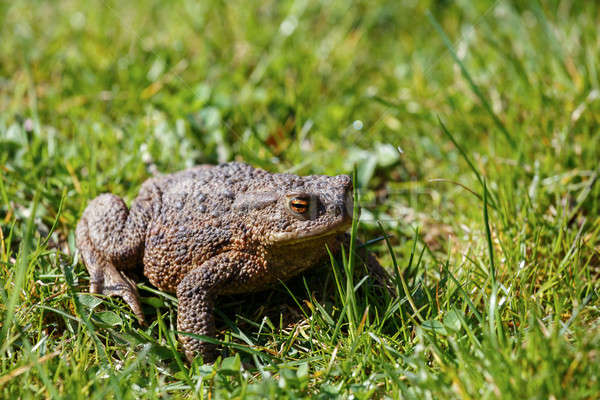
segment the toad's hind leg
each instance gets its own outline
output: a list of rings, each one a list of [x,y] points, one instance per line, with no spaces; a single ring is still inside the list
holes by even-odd
[[[123,272],[132,269],[140,262],[143,247],[144,229],[150,212],[144,205],[144,197],[137,199],[130,212],[121,198],[110,194],[103,194],[92,200],[84,212],[77,226],[76,235],[77,245],[90,276],[90,292],[122,297],[132,310],[140,322],[144,324],[144,318],[139,299],[139,295],[135,283]]]

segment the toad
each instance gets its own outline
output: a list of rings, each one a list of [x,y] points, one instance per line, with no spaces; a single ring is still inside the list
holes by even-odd
[[[214,166],[205,165],[172,174],[151,178],[144,183],[129,209],[121,198],[112,194],[102,194],[90,202],[77,225],[76,242],[90,276],[90,292],[122,297],[143,325],[144,318],[135,281],[128,275],[140,269],[151,283],[161,290],[176,293],[178,301],[177,320],[178,331],[211,337],[215,335],[213,308],[218,296],[256,291],[297,275],[328,257],[327,249],[335,253],[349,239],[344,233],[351,224],[353,209],[352,179],[347,175],[329,176],[314,175],[308,176],[272,173],[241,163],[232,162]],[[215,360],[215,345],[188,336],[178,335],[188,361],[200,354],[205,362]],[[371,272],[379,278],[387,276],[373,256],[369,256]]]

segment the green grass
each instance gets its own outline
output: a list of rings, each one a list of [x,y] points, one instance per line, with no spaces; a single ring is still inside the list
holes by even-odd
[[[278,2],[158,1],[122,2],[107,0],[13,1],[0,3],[0,398],[166,398],[277,397],[595,399],[600,394],[600,78],[600,7],[595,1],[448,1]],[[144,283],[139,286],[149,327],[140,327],[122,300],[86,295],[89,279],[74,246],[74,228],[87,202],[101,192],[112,192],[131,202],[142,182],[156,171],[173,172],[198,163],[213,163],[235,159],[274,171],[335,174],[352,173],[354,166],[363,210],[357,233],[395,277],[397,297],[385,296],[366,279],[360,262],[349,255],[264,293],[221,299],[218,322],[223,358],[213,365],[182,364],[175,333],[176,300]]]

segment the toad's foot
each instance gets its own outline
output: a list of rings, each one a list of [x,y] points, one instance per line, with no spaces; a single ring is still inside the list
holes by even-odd
[[[110,262],[103,262],[103,267],[96,270],[90,278],[90,293],[101,294],[121,297],[129,306],[141,325],[145,325],[145,321],[140,302],[138,290],[133,280],[122,272],[117,270]]]

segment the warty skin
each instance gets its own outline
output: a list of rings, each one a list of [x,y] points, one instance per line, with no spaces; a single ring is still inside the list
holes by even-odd
[[[344,175],[338,176],[275,174],[240,163],[227,163],[215,166],[203,166],[146,180],[129,210],[122,199],[112,194],[102,194],[89,203],[77,225],[76,242],[90,276],[90,292],[120,296],[125,300],[141,323],[145,321],[135,283],[129,273],[140,269],[153,285],[162,290],[177,294],[178,301],[178,330],[213,337],[215,333],[213,310],[218,295],[250,292],[263,289],[276,282],[286,280],[319,263],[328,256],[327,248],[336,253],[349,240],[344,232],[351,224],[353,206],[351,177]],[[207,361],[212,361],[216,355],[214,345],[181,334],[179,338],[189,361],[199,354]],[[367,264],[376,278],[385,280],[387,274],[372,256],[367,255]]]

